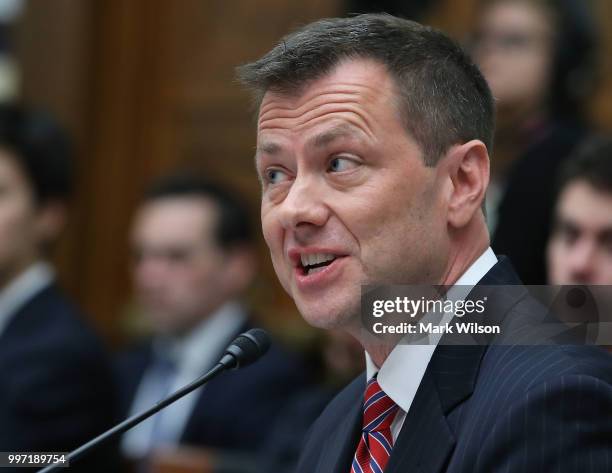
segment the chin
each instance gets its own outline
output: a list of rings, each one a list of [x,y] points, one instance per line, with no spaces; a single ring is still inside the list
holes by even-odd
[[[315,304],[306,302],[296,301],[298,310],[306,322],[313,327],[327,330],[334,329],[346,329],[359,323],[360,317],[360,304],[342,304],[337,301],[327,304],[323,301],[317,301]]]

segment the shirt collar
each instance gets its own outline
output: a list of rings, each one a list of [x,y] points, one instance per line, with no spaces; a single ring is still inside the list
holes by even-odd
[[[54,279],[54,272],[49,264],[42,262],[38,262],[31,265],[10,282],[7,286],[0,291],[0,335],[13,317],[22,307],[29,300],[41,290],[51,284]]]
[[[489,246],[485,251],[463,274],[456,282],[455,286],[465,285],[466,286],[475,286],[490,270],[498,261],[496,256],[492,249]]]
[[[201,322],[187,334],[180,338],[155,338],[153,344],[153,349],[161,355],[171,359],[176,364],[178,369],[193,372],[197,372],[210,366],[218,360],[214,359],[219,354],[246,321],[246,317],[242,306],[237,302],[232,301],[225,304],[211,315]]]
[[[395,346],[379,370],[367,352],[365,351],[367,380],[371,378],[378,373],[377,380],[383,390],[404,412],[408,411],[437,345],[439,338],[430,344],[424,345],[399,344]],[[448,292],[449,296],[456,300],[463,299],[468,295],[472,287],[478,283],[497,262],[497,258],[490,246],[463,274]]]

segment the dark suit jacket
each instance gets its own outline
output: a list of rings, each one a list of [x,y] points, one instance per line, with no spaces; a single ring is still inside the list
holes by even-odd
[[[82,317],[53,285],[39,292],[16,313],[0,336],[0,451],[24,451],[63,452],[72,450],[110,427],[115,419],[115,401],[110,364],[98,339],[83,321]],[[70,471],[95,472],[116,471],[117,451],[108,446],[70,467]]]
[[[571,346],[540,346],[480,345],[464,346],[438,345],[417,392],[395,444],[385,473],[425,473],[560,472],[612,472],[612,356],[595,347]],[[334,399],[314,425],[302,452],[298,473],[348,473],[360,432],[365,375],[361,375]],[[531,318],[545,316],[545,310],[527,295],[522,287],[515,290],[497,292],[487,303],[487,316],[528,332]],[[507,261],[502,259],[482,280],[481,284],[520,284]]]
[[[181,444],[233,450],[254,451],[261,445],[270,429],[277,414],[291,396],[306,384],[307,370],[297,359],[279,348],[278,344],[272,343],[270,351],[255,363],[239,370],[226,372],[209,382],[204,389],[200,388],[197,400],[180,439]],[[151,344],[147,343],[142,347],[121,356],[118,360],[117,366],[121,393],[121,403],[123,414],[127,415],[145,370],[152,360]],[[239,334],[249,329],[249,326],[245,326],[227,340],[228,344]],[[218,359],[222,356],[224,352],[219,352]]]

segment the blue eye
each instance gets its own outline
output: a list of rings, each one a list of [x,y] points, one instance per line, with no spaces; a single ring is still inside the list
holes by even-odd
[[[280,182],[287,180],[288,176],[285,172],[275,168],[271,168],[265,171],[265,179],[267,183],[273,184],[277,184]]]
[[[334,172],[339,172],[346,171],[353,168],[357,166],[357,163],[353,160],[345,158],[338,157],[334,158],[330,162],[329,167],[329,171]]]

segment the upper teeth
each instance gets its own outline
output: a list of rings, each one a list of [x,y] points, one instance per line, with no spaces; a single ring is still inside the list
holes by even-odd
[[[328,261],[335,259],[335,256],[332,254],[316,253],[318,254],[301,254],[301,262],[304,267],[322,263]]]

